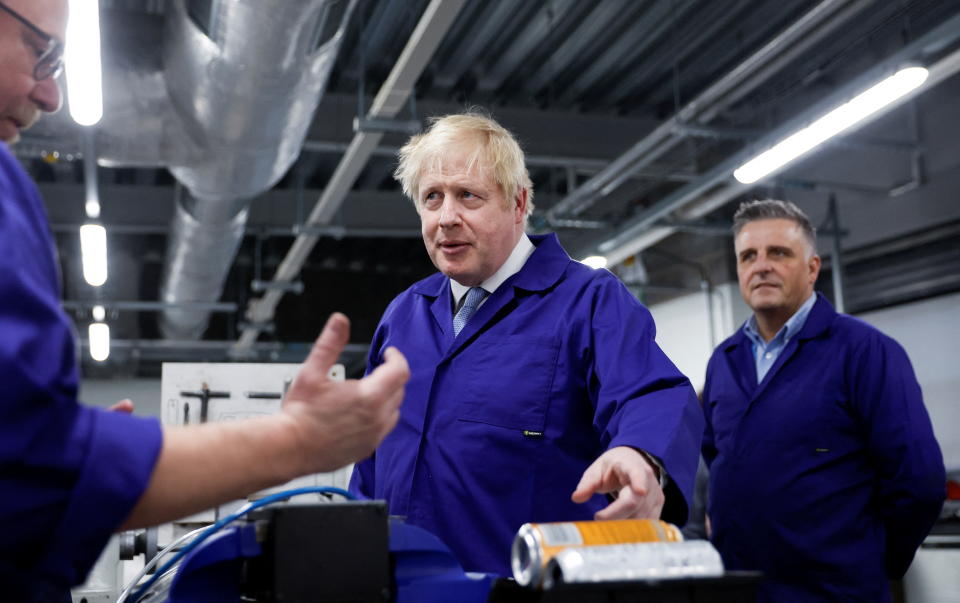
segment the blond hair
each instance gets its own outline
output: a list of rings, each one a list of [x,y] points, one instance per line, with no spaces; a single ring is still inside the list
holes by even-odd
[[[494,180],[509,204],[514,202],[523,189],[527,190],[526,219],[533,211],[533,185],[525,165],[524,154],[514,136],[490,117],[477,111],[469,111],[464,113],[431,118],[429,126],[425,132],[414,136],[400,149],[398,166],[393,177],[401,184],[404,194],[419,207],[418,192],[421,175],[429,170],[441,171],[444,160],[453,146],[465,143],[472,144],[474,150],[467,163],[469,171],[478,167],[490,170]]]

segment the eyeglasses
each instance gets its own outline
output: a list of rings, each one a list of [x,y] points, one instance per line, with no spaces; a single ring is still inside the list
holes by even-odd
[[[33,72],[33,78],[39,82],[51,77],[56,78],[63,69],[63,44],[59,41],[39,28],[27,19],[9,7],[4,3],[0,1],[0,9],[6,12],[26,27],[44,43],[46,48],[38,49],[38,55]]]

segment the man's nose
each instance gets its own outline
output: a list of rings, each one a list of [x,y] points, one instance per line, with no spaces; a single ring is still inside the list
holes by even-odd
[[[49,77],[36,83],[30,97],[40,110],[49,113],[54,113],[60,108],[62,100],[60,88],[56,80],[51,77]]]
[[[771,264],[768,257],[764,254],[759,254],[753,266],[753,271],[760,274],[765,274],[771,270]]]
[[[460,217],[459,210],[454,202],[448,196],[444,201],[441,207],[439,222],[442,227],[447,227],[454,226],[460,223]]]

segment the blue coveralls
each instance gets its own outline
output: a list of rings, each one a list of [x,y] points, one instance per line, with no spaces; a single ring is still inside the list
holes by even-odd
[[[82,406],[77,402],[77,367],[71,324],[60,305],[59,276],[52,238],[37,190],[5,146],[0,143],[0,389],[0,590],[5,601],[69,601],[69,586],[82,583],[108,539],[128,515],[146,487],[161,446],[162,437],[159,422]]]
[[[406,516],[407,521],[431,531],[449,545],[467,570],[509,574],[510,544],[522,523],[589,519],[609,502],[599,494],[580,506],[569,499],[586,467],[607,449],[622,445],[640,448],[661,459],[670,477],[664,519],[682,524],[686,520],[703,428],[702,414],[690,384],[654,343],[655,327],[650,314],[609,271],[591,269],[569,258],[554,235],[530,237],[537,248],[520,271],[508,279],[487,299],[456,339],[453,335],[450,285],[448,278],[439,273],[415,284],[390,303],[376,332],[370,351],[368,371],[380,363],[386,346],[395,346],[406,355],[412,371],[397,428],[385,439],[373,457],[357,465],[350,488],[364,496],[387,499],[390,513]]]
[[[761,587],[760,602],[859,601],[889,601],[888,577],[900,578],[938,515],[945,495],[945,475],[942,457],[914,373],[904,350],[892,339],[860,320],[839,313],[819,294],[806,322],[759,384],[751,344],[742,328],[716,348],[709,363],[703,396],[707,427],[702,451],[710,467],[709,515],[712,521],[713,539],[728,569],[762,570],[768,577]]]

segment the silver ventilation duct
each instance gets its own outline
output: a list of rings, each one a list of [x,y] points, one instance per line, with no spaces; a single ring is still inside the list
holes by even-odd
[[[167,166],[190,194],[178,194],[168,242],[167,259],[161,289],[161,300],[172,304],[203,304],[217,301],[243,235],[250,200],[273,186],[296,160],[333,67],[356,0],[172,0],[163,23],[158,15],[109,10],[102,24],[105,43],[104,118],[96,129],[97,160],[102,165]],[[203,335],[210,311],[180,308],[163,311],[160,330],[167,339],[195,339]],[[80,139],[81,131],[64,110],[41,121],[31,134],[35,141]],[[62,153],[78,153],[80,149],[57,143]]]
[[[179,198],[168,244],[167,264],[161,290],[162,302],[216,302],[240,242],[250,200],[276,183],[295,161],[333,66],[355,0],[316,0],[293,2],[285,0],[180,0],[170,5],[163,44],[163,72],[175,122],[182,124],[186,137],[176,159],[188,158],[170,165],[170,170],[191,193]],[[195,310],[166,310],[161,319],[162,334],[169,339],[199,338],[206,327],[209,313]]]
[[[216,303],[243,235],[250,200],[274,185],[296,160],[334,64],[356,0],[174,0],[168,5],[165,21],[153,14],[107,11],[101,26],[105,33],[104,116],[96,130],[97,161],[102,165],[168,167],[190,194],[178,194],[168,245],[160,298],[173,305]],[[180,308],[163,311],[160,328],[167,339],[198,339],[206,328],[210,311]],[[38,150],[46,141],[80,140],[80,129],[64,110],[41,121],[30,133]],[[77,153],[82,150],[58,142],[56,146],[62,153]]]

